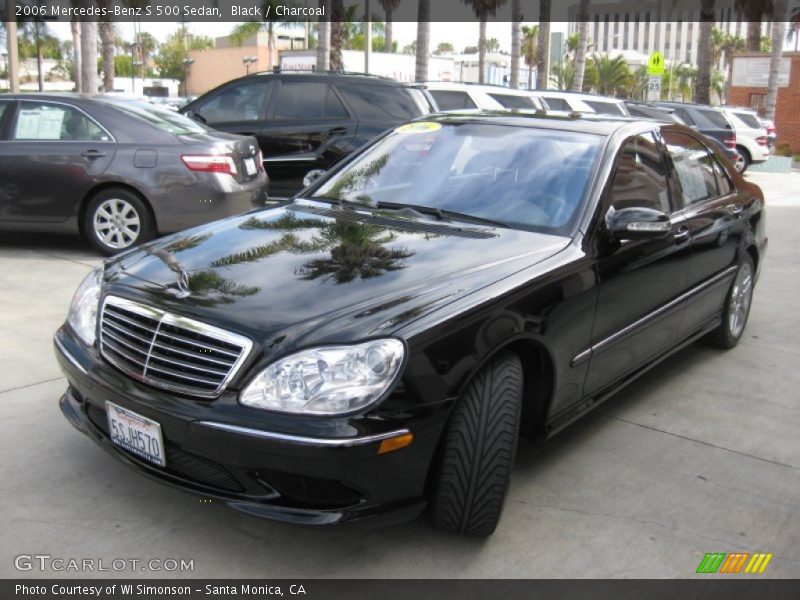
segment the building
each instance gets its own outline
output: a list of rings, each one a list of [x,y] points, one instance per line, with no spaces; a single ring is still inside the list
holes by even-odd
[[[278,56],[281,51],[306,48],[305,36],[277,33],[274,53],[270,56],[269,39],[267,31],[261,31],[237,45],[228,36],[216,38],[214,48],[189,52],[190,64],[187,69],[186,86],[186,95],[199,95],[228,81],[255,72],[271,70],[278,62]]]
[[[788,145],[794,154],[800,154],[800,87],[800,52],[790,52],[783,55],[778,91],[775,119],[777,134],[777,146]],[[763,115],[765,106],[770,57],[762,54],[737,54],[732,61],[730,90],[727,104],[751,107]]]
[[[648,56],[657,50],[669,61],[697,64],[697,52],[700,24],[700,9],[698,0],[654,0],[610,2],[595,0],[589,6],[589,36],[593,45],[591,50],[601,53],[610,53],[622,51],[635,51]],[[734,8],[735,0],[715,0],[715,26],[728,34],[737,35],[744,38],[746,34],[747,24]],[[577,32],[577,18],[578,6],[576,2],[568,8],[568,34]],[[762,24],[762,35],[770,35],[772,23]]]

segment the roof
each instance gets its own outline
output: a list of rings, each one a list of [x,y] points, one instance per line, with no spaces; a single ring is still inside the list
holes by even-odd
[[[653,120],[601,114],[577,113],[566,113],[562,111],[540,111],[518,111],[514,112],[502,111],[461,111],[457,113],[443,113],[425,116],[420,119],[445,123],[460,123],[467,122],[506,125],[510,126],[573,131],[607,136],[629,125],[635,125],[645,123],[651,123],[654,127],[663,125],[663,123]]]

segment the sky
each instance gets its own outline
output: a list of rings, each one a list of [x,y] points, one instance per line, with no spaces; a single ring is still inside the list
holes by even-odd
[[[477,22],[454,22],[450,23],[432,22],[430,26],[431,30],[431,50],[435,49],[439,43],[450,42],[457,51],[462,51],[465,47],[477,45],[479,25]],[[188,27],[193,34],[219,37],[227,34],[237,23],[232,22],[214,23],[189,23]],[[511,37],[510,24],[506,22],[488,22],[487,27],[487,38],[495,38],[499,41],[501,50],[510,53]],[[393,26],[393,35],[400,49],[415,40],[417,23],[413,22],[395,22]],[[173,23],[142,23],[142,30],[149,32],[158,40],[165,40],[167,36],[178,28],[179,22]],[[51,23],[47,25],[55,35],[63,40],[71,39],[70,23]],[[127,40],[133,40],[133,22],[117,22],[120,36]],[[567,23],[553,22],[550,27],[552,32],[567,32]]]

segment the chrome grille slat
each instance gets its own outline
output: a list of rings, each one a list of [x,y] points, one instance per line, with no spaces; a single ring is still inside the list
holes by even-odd
[[[200,322],[115,296],[107,296],[103,302],[100,321],[100,351],[106,360],[131,377],[154,386],[203,398],[214,398],[222,392],[241,366],[252,348],[252,342],[244,337]]]

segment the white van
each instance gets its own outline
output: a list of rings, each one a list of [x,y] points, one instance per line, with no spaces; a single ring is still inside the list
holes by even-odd
[[[736,149],[740,157],[733,165],[742,174],[751,163],[765,162],[769,157],[768,133],[767,129],[761,122],[756,112],[748,108],[734,107],[721,107],[733,127],[736,135]]]

